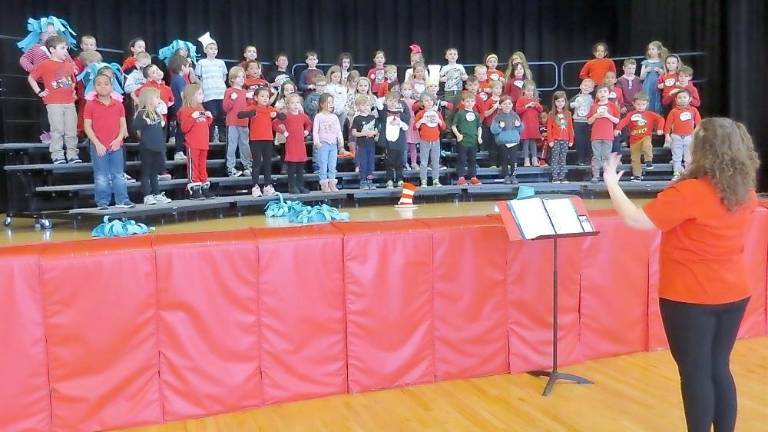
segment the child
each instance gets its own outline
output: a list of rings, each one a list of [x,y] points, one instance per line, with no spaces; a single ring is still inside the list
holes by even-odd
[[[435,100],[433,96],[429,94],[424,94],[421,98],[423,109],[416,114],[414,127],[418,132],[419,136],[420,156],[421,162],[420,171],[421,187],[427,187],[427,174],[428,162],[431,161],[432,171],[432,185],[440,188],[439,175],[440,143],[440,134],[446,127],[443,117],[439,112],[438,108],[435,104]]]
[[[213,114],[204,110],[203,103],[204,96],[200,84],[187,84],[182,93],[182,107],[177,116],[187,149],[187,166],[189,182],[187,186],[187,191],[191,199],[203,199],[211,197],[207,171],[207,155],[209,147],[209,130],[213,120]]]
[[[278,121],[285,137],[285,154],[284,158],[288,179],[288,193],[293,194],[304,194],[309,193],[309,189],[306,188],[303,180],[304,172],[304,166],[307,160],[307,156],[305,139],[310,133],[313,126],[312,122],[306,114],[302,111],[301,104],[301,97],[297,94],[293,93],[286,97],[287,109],[284,120]]]
[[[249,143],[253,160],[252,175],[253,186],[252,191],[252,197],[272,196],[275,192],[271,179],[272,163],[274,141],[273,124],[273,119],[285,120],[285,115],[277,112],[275,108],[269,105],[270,95],[268,88],[262,87],[255,91],[254,97],[256,104],[248,107],[237,114],[238,118],[249,118]],[[259,176],[263,171],[264,183],[262,187],[258,182]]]
[[[56,36],[63,37],[67,46],[74,42],[72,35],[74,34],[65,20],[60,20],[54,17],[48,17],[45,27],[41,26],[41,31],[37,32],[33,29],[27,38],[16,44],[24,52],[19,59],[19,64],[27,73],[31,73],[35,67],[44,61],[50,59],[50,51],[46,46],[46,41],[51,37]],[[66,61],[72,61],[68,52]],[[57,20],[52,22],[51,18]],[[81,71],[76,68],[76,72]],[[37,33],[37,38],[34,37]]]
[[[351,136],[355,138],[356,146],[356,159],[359,166],[360,189],[376,189],[373,180],[373,173],[375,165],[375,144],[378,134],[376,117],[371,114],[371,110],[372,106],[370,98],[364,94],[358,94],[354,99],[356,113],[352,121],[351,130]]]
[[[586,62],[579,74],[580,79],[590,78],[596,83],[602,83],[606,72],[611,71],[615,73],[616,71],[615,65],[612,59],[608,58],[608,47],[606,43],[603,42],[599,42],[593,45],[592,52],[595,58]]]
[[[495,142],[499,149],[501,157],[501,175],[503,176],[505,184],[517,184],[517,180],[515,174],[518,157],[518,151],[520,140],[520,133],[522,129],[522,121],[518,115],[514,110],[514,104],[510,96],[506,95],[500,98],[500,107],[493,119],[490,130],[495,136]]]
[[[54,164],[62,164],[68,162],[73,164],[82,162],[78,156],[77,139],[77,115],[75,107],[75,85],[76,81],[74,64],[71,60],[67,61],[68,57],[66,40],[60,36],[50,36],[44,44],[51,54],[51,58],[43,61],[36,66],[28,76],[28,82],[33,91],[42,99],[46,106],[51,135],[50,150],[52,160]],[[44,83],[44,89],[40,88],[38,81]],[[64,147],[66,147],[66,160],[65,158]]]
[[[483,118],[483,136],[486,137],[485,142],[485,147],[488,151],[489,162],[491,168],[495,168],[498,164],[499,159],[498,154],[498,148],[494,140],[494,134],[491,133],[490,128],[494,118],[498,112],[500,104],[503,84],[498,80],[491,80],[488,88],[490,92],[488,98],[483,103],[480,108],[480,112]]]
[[[307,65],[307,69],[301,72],[298,84],[299,89],[304,95],[305,99],[312,93],[316,91],[315,80],[318,76],[322,75],[321,71],[317,69],[318,57],[316,51],[307,51],[305,61]]]
[[[641,91],[642,84],[636,75],[636,62],[633,58],[624,59],[623,66],[624,74],[619,78],[617,84],[621,91],[624,103],[621,107],[621,113],[625,114],[633,109],[633,103],[635,94]]]
[[[346,109],[348,96],[346,88],[342,83],[342,76],[340,67],[333,65],[328,71],[327,75],[329,81],[325,88],[325,91],[333,96],[334,104],[334,114],[339,118],[339,122],[343,130],[345,130],[347,115]]]
[[[353,62],[352,58],[350,53],[346,52],[340,53],[336,64],[340,67],[341,73],[341,80],[344,85],[348,84],[349,77],[351,72],[353,72],[352,66]],[[359,71],[358,76],[359,78]]]
[[[667,49],[658,41],[653,41],[648,44],[646,54],[646,59],[641,62],[641,66],[640,79],[643,80],[643,89],[649,97],[649,109],[659,114],[662,108],[660,91],[658,87],[658,80],[664,73],[663,64],[661,59],[666,57],[668,53]]]
[[[292,78],[288,69],[289,63],[287,54],[281,52],[276,55],[275,62],[276,69],[272,71],[268,74],[267,79],[273,89],[280,89],[283,83],[288,81],[292,81]]]
[[[239,65],[241,67],[247,71],[246,63],[250,61],[257,61],[258,57],[258,52],[256,47],[252,45],[249,45],[244,48],[243,55],[243,59]]]
[[[609,88],[605,85],[599,85],[596,90],[597,102],[591,106],[588,116],[588,123],[592,126],[591,130],[592,162],[592,177],[591,182],[596,183],[600,181],[600,170],[604,162],[607,161],[612,150],[614,134],[614,125],[619,122],[619,110],[617,105],[609,101]]]
[[[522,95],[522,90],[524,82],[528,79],[526,69],[522,63],[516,63],[511,65],[510,66],[509,71],[510,75],[507,76],[507,79],[504,87],[503,94],[511,97],[514,104]]]
[[[676,107],[670,111],[667,117],[664,131],[666,135],[666,141],[671,143],[673,166],[673,180],[677,180],[683,174],[683,161],[687,169],[691,161],[691,149],[693,130],[701,123],[701,118],[698,110],[694,107],[690,106],[691,96],[687,90],[681,90],[676,95]]]
[[[162,70],[156,65],[150,63],[143,71],[146,80],[142,86],[132,92],[131,96],[135,103],[138,104],[138,96],[140,91],[144,88],[154,88],[158,90],[161,99],[167,107],[165,108],[171,107],[174,103],[174,97],[171,88],[167,86],[163,80],[164,74]],[[164,112],[163,116],[165,121],[166,114]]]
[[[634,95],[634,101],[633,105],[635,109],[626,114],[618,124],[615,131],[616,135],[620,134],[625,127],[629,127],[629,142],[631,158],[632,172],[631,181],[638,182],[642,181],[641,156],[641,152],[645,160],[645,166],[647,170],[653,169],[653,165],[652,161],[653,157],[651,137],[655,130],[658,136],[664,134],[664,119],[659,115],[651,111],[647,111],[649,97],[642,91]]]
[[[544,110],[535,94],[536,83],[530,80],[526,80],[523,86],[523,95],[515,102],[515,110],[520,115],[523,125],[521,136],[522,150],[524,161],[524,166],[539,166],[537,154],[536,142],[541,139],[541,135],[539,131],[539,114]]]
[[[412,75],[405,82],[410,82],[413,88],[414,95],[414,99],[420,99],[421,95],[426,91],[426,86],[427,72],[426,67],[423,63],[419,62],[413,65],[413,70]]]
[[[514,71],[518,64],[522,66],[524,72],[522,76],[521,80],[533,80],[533,75],[531,71],[525,55],[522,51],[517,51],[512,53],[508,60],[508,65],[505,74],[505,79],[508,83],[510,77],[514,76]]]
[[[553,94],[552,103],[552,108],[548,116],[547,123],[547,139],[549,146],[552,150],[550,164],[552,171],[552,183],[567,183],[566,177],[567,173],[566,164],[566,157],[568,148],[573,146],[574,140],[574,133],[572,117],[570,111],[567,106],[567,97],[564,91],[558,91]]]
[[[344,147],[344,141],[341,128],[338,117],[332,113],[334,105],[333,96],[327,93],[323,93],[319,99],[319,111],[314,119],[313,128],[313,140],[314,146],[317,150],[319,162],[319,173],[321,192],[337,192],[336,166],[338,153],[342,151]]]
[[[605,74],[604,83],[609,89],[609,101],[617,105],[619,109],[620,114],[622,114],[621,110],[624,104],[624,99],[620,87],[615,86],[616,80],[615,73],[610,71]],[[618,136],[614,137],[612,147],[612,152],[618,153],[621,151],[622,133]]]
[[[409,128],[410,120],[407,109],[402,109],[404,108],[400,100],[401,96],[399,92],[393,91],[385,96],[385,104],[378,116],[378,123],[376,128],[379,132],[379,145],[385,149],[385,165],[387,182],[386,187],[391,190],[396,183],[398,187],[402,187],[403,183],[402,169],[403,165],[402,157],[406,146],[406,140],[405,131]]]
[[[224,93],[226,89],[227,68],[224,62],[216,57],[218,53],[218,46],[216,41],[212,40],[203,48],[207,58],[199,60],[195,68],[195,73],[200,81],[204,97],[203,104],[206,111],[211,113],[213,117],[214,127],[218,129],[218,142],[226,142],[225,121],[224,122],[223,103]],[[209,135],[209,140],[213,142],[214,136],[214,128],[210,128]]]
[[[474,109],[475,101],[475,97],[470,91],[463,91],[460,98],[464,108],[456,113],[453,119],[452,128],[453,132],[457,139],[459,159],[457,168],[458,180],[458,185],[463,186],[467,184],[465,177],[465,165],[468,165],[468,173],[470,177],[470,185],[480,185],[481,183],[476,176],[476,159],[477,145],[482,143],[482,132],[480,116]]]
[[[122,67],[123,72],[127,73],[132,70],[135,66],[138,59],[138,54],[146,52],[146,43],[142,38],[138,37],[132,39],[129,43],[128,47],[130,55],[124,61]]]
[[[540,153],[537,152],[537,158],[540,166],[548,167],[547,161],[550,152],[548,146],[546,145],[548,141],[548,131],[547,124],[549,116],[549,112],[541,111],[538,116],[539,120],[538,126],[539,130],[540,138],[537,142],[537,151],[540,150]]]
[[[412,170],[418,170],[419,168],[417,161],[417,144],[419,141],[419,135],[417,129],[414,127],[415,119],[413,108],[414,104],[416,101],[413,96],[413,89],[411,83],[406,81],[401,87],[402,102],[405,104],[410,120],[408,129],[406,132],[407,153],[410,157],[411,163],[409,167],[404,153],[404,158],[403,162],[406,167]]]
[[[251,175],[252,157],[249,145],[248,119],[238,117],[238,113],[246,109],[247,101],[246,92],[244,88],[245,72],[242,67],[236,66],[229,71],[228,78],[230,86],[224,93],[223,110],[226,115],[227,134],[226,163],[228,177],[238,177],[244,174]],[[239,171],[236,167],[236,150],[239,150],[244,171]]]
[[[317,74],[314,78],[312,86],[317,91],[312,91],[305,95],[304,110],[313,120],[319,109],[319,100],[321,95],[325,93],[327,84],[327,78],[321,74]]]
[[[115,206],[119,208],[131,208],[135,205],[129,200],[125,179],[123,175],[124,155],[122,148],[124,138],[128,137],[124,106],[111,98],[112,87],[110,78],[104,75],[96,76],[95,85],[98,98],[87,102],[84,113],[84,127],[86,134],[91,141],[90,152],[94,175],[94,193],[97,206],[99,210],[107,210],[113,194],[115,201]],[[64,58],[56,46],[52,52],[54,58]],[[51,120],[52,127],[56,124]],[[74,106],[72,113],[74,115]]]
[[[486,55],[484,63],[486,65],[488,78],[492,81],[498,81],[504,84],[504,73],[497,69],[498,65],[498,55],[494,53],[490,53]]]
[[[176,119],[175,124],[174,160],[180,162],[186,162],[187,158],[184,152],[185,148],[184,143],[184,135],[181,129],[178,114],[182,107],[182,93],[188,82],[185,76],[189,76],[191,72],[191,67],[190,60],[178,54],[170,58],[168,69],[171,77],[170,83],[174,99],[174,103],[171,109],[171,116]]]
[[[681,66],[677,76],[677,80],[675,84],[668,92],[662,101],[663,105],[670,106],[678,93],[683,90],[687,91],[690,96],[690,106],[697,108],[700,106],[700,100],[698,91],[691,81],[693,73],[693,69],[688,66]]]
[[[460,101],[463,82],[467,80],[468,76],[463,65],[457,63],[458,55],[458,50],[452,47],[445,50],[445,58],[448,63],[440,68],[439,77],[440,82],[444,83],[444,99],[455,107]],[[447,115],[447,122],[452,123],[453,111]]]
[[[158,177],[164,170],[165,164],[165,122],[162,114],[165,103],[161,98],[160,93],[156,88],[146,87],[139,92],[138,107],[133,122],[133,129],[140,133],[141,188],[144,205],[151,205],[161,204],[172,202],[159,190]]]
[[[384,83],[386,79],[385,74],[385,67],[384,65],[386,60],[384,51],[378,50],[374,53],[373,59],[374,67],[369,70],[367,74],[367,77],[371,83],[371,90],[374,95],[380,95],[379,86]]]
[[[375,94],[380,98],[384,97],[391,91],[399,91],[399,84],[397,76],[397,67],[394,65],[386,65],[384,69],[384,74],[385,78],[383,82],[378,85],[377,89]]]
[[[405,75],[404,82],[411,80],[417,64],[425,65],[424,57],[420,46],[414,43],[409,46],[410,51],[410,63],[411,67],[406,70]],[[425,73],[421,80],[426,80],[427,77],[426,68],[425,66]]]
[[[191,64],[197,61],[196,47],[192,42],[176,39],[167,46],[160,49],[157,57],[164,61],[167,66],[170,66],[170,62],[173,57],[177,55],[185,59],[189,60],[190,64]],[[196,76],[190,72],[182,76],[187,83],[197,82]]]
[[[378,114],[377,110],[373,109],[377,103],[377,98],[370,92],[371,84],[367,77],[357,77],[353,91],[349,93],[346,110],[349,124],[351,125],[357,113],[355,99],[360,95],[365,96],[369,101],[370,108],[374,110],[366,112],[376,117]],[[356,153],[356,138],[354,135],[350,134],[348,141],[349,151],[354,154]],[[354,71],[350,75],[351,78],[357,71]]]
[[[93,35],[89,34],[84,34],[80,36],[79,44],[81,51],[80,55],[74,59],[75,66],[78,73],[82,73],[87,65],[81,58],[82,53],[91,53],[89,52],[97,53],[97,43],[96,39]],[[99,63],[103,60],[98,60]]]
[[[580,93],[571,99],[570,107],[573,111],[574,131],[574,138],[577,155],[577,164],[583,166],[588,164],[591,159],[590,128],[588,121],[588,114],[593,103],[593,99],[591,94],[594,89],[594,83],[591,79],[587,78],[580,83]]]
[[[244,70],[245,74],[244,85],[244,89],[248,92],[252,92],[261,87],[267,87],[272,89],[269,82],[262,77],[262,67],[260,62],[254,60],[250,60],[245,62]]]
[[[478,81],[478,90],[480,98],[483,102],[489,97],[490,91],[489,85],[490,81],[487,74],[487,67],[484,65],[476,65],[474,69],[474,75]]]
[[[151,64],[151,56],[145,52],[139,52],[133,57],[134,61],[132,67],[133,70],[126,76],[124,88],[127,94],[132,94],[145,84],[147,80],[143,70]],[[130,102],[134,103],[135,102],[132,97]]]
[[[678,55],[670,54],[664,59],[665,69],[665,73],[659,77],[657,87],[661,90],[662,96],[662,104],[668,108],[669,104],[664,104],[663,100],[676,85],[679,70],[683,65]]]
[[[287,97],[292,94],[296,94],[296,88],[295,84],[291,81],[284,81],[279,89],[277,97],[273,105],[277,111],[285,113],[287,110]],[[303,106],[300,106],[303,113]]]

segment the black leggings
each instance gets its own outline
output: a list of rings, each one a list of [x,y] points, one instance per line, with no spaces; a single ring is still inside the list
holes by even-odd
[[[716,305],[692,304],[660,299],[660,309],[672,356],[677,364],[680,376],[682,396],[688,432],[709,432],[713,424],[715,432],[734,431],[737,411],[737,397],[735,385],[729,367],[729,359],[749,298],[735,302]]]
[[[258,180],[260,172],[263,172],[264,178],[264,186],[272,184],[271,174],[272,168],[273,146],[273,141],[264,140],[262,141],[250,141],[249,144],[253,158],[252,173],[252,181],[254,186],[258,184]]]
[[[141,183],[141,188],[143,196],[159,194],[158,176],[164,171],[165,165],[165,152],[146,149],[143,145],[140,148],[141,175],[140,179]]]

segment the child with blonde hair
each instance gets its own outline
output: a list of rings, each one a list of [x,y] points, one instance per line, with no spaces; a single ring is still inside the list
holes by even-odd
[[[237,114],[247,107],[247,96],[244,88],[245,78],[245,70],[241,67],[235,66],[228,72],[228,81],[230,86],[225,92],[223,102],[223,110],[226,116],[227,133],[226,164],[227,173],[229,177],[237,177],[251,174],[252,157],[248,140],[248,120],[239,118]],[[239,150],[243,171],[236,169],[236,153]]]
[[[141,172],[140,178],[143,203],[147,205],[165,204],[171,202],[159,189],[158,176],[163,173],[165,165],[165,122],[163,118],[164,104],[158,89],[151,87],[145,87],[139,92],[137,109],[132,124],[133,129],[137,131],[140,137],[140,149]]]
[[[660,41],[653,41],[648,44],[646,52],[646,58],[641,63],[640,79],[643,80],[643,90],[649,97],[649,109],[654,112],[658,113],[662,112],[661,92],[658,86],[658,80],[665,72],[662,60],[668,56],[668,51]]]
[[[524,161],[524,166],[539,166],[536,143],[541,139],[541,135],[539,131],[539,114],[544,110],[538,97],[536,97],[536,83],[530,80],[526,80],[523,86],[523,95],[516,101],[515,108],[516,112],[520,115],[523,125],[521,136],[522,149]]]
[[[203,199],[211,197],[207,169],[207,161],[209,145],[209,129],[213,121],[213,115],[203,107],[203,91],[200,84],[194,83],[186,86],[182,93],[182,107],[177,116],[184,138],[187,149],[187,170],[189,181],[187,189],[191,199]]]

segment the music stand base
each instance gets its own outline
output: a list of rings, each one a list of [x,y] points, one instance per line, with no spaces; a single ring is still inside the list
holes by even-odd
[[[549,378],[542,394],[542,396],[548,396],[554,388],[554,385],[558,380],[569,381],[579,384],[593,384],[593,382],[585,378],[572,374],[555,371],[534,371],[528,373],[535,377],[540,377],[544,376]]]

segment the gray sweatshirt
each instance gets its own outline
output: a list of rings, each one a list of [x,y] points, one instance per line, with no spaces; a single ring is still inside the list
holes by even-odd
[[[587,116],[593,103],[593,97],[589,94],[584,94],[580,93],[571,99],[570,106],[573,111],[573,121],[578,122],[587,123]]]

